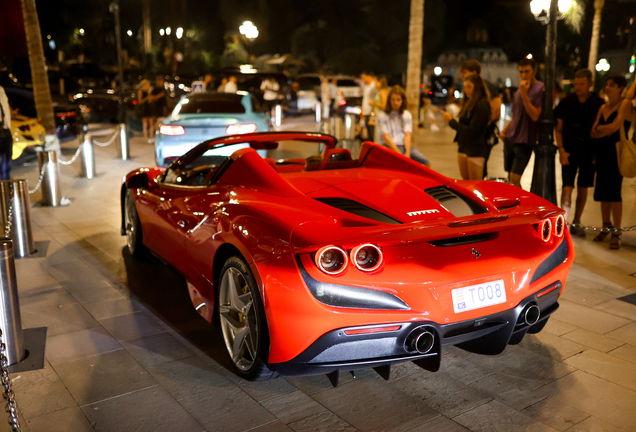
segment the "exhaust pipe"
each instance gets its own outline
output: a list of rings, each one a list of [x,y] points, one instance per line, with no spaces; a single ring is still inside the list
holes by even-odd
[[[407,349],[414,351],[420,354],[426,354],[433,348],[435,340],[434,333],[430,331],[425,327],[418,327],[411,332],[408,336],[406,340],[406,345]]]
[[[534,325],[539,320],[540,316],[540,311],[539,307],[535,304],[529,304],[522,312],[520,318],[522,318],[524,322],[528,325]]]

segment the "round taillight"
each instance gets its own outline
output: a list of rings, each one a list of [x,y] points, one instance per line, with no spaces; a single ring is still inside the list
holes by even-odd
[[[551,219],[546,219],[541,222],[540,227],[540,231],[541,237],[544,242],[548,242],[550,240],[552,231],[552,224],[550,220]]]
[[[320,249],[316,254],[316,263],[320,270],[327,274],[334,275],[340,274],[346,269],[348,262],[348,258],[346,252],[338,246],[327,246]]]
[[[364,244],[354,248],[351,252],[351,260],[358,269],[362,271],[369,272],[376,270],[383,264],[383,254],[380,248],[372,244]]]
[[[555,224],[554,230],[556,237],[560,238],[561,237],[563,236],[565,228],[565,220],[563,215],[558,215],[556,219]]]

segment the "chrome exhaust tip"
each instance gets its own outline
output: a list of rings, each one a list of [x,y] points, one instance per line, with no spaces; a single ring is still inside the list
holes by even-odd
[[[418,327],[410,333],[406,340],[406,345],[410,350],[415,351],[420,354],[425,354],[431,351],[434,345],[435,339],[434,333],[430,331],[425,327]]]
[[[528,325],[533,325],[539,321],[540,315],[540,310],[538,306],[534,304],[530,304],[532,305],[527,306],[522,313],[523,321]]]

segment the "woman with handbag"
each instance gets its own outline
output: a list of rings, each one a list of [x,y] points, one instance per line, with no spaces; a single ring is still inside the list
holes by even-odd
[[[591,132],[591,137],[596,139],[594,144],[595,148],[596,178],[594,200],[601,202],[601,207],[603,226],[608,231],[602,231],[593,240],[599,242],[604,241],[610,231],[612,231],[609,249],[619,249],[621,245],[622,201],[621,191],[623,177],[620,172],[615,144],[625,137],[630,128],[634,110],[630,101],[621,96],[627,83],[624,77],[618,74],[613,74],[606,79],[605,93],[609,101],[601,106]]]
[[[11,132],[11,109],[4,89],[0,85],[0,159],[0,180],[9,180],[12,158],[13,140]]]
[[[442,119],[448,123],[450,127],[458,131],[455,140],[458,144],[458,163],[461,176],[463,180],[479,180],[483,178],[485,161],[488,153],[486,134],[491,117],[491,108],[489,94],[482,78],[477,74],[467,76],[464,82],[464,93],[459,114],[459,121],[455,120],[451,114],[445,111],[441,113]]]

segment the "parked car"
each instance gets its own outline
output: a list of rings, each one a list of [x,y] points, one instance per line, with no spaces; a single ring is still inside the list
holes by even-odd
[[[27,117],[20,115],[13,115],[11,121],[11,132],[13,139],[12,160],[20,162],[23,161],[25,162],[33,159],[37,151],[43,150],[45,143],[45,129],[36,118]]]
[[[526,333],[539,333],[556,310],[574,257],[574,248],[564,220],[564,211],[546,200],[508,184],[488,181],[464,181],[447,178],[381,145],[365,142],[357,160],[345,149],[335,148],[335,138],[317,133],[271,132],[229,136],[203,142],[165,168],[140,168],[127,174],[121,187],[122,235],[126,235],[128,249],[133,256],[142,257],[147,249],[177,269],[185,277],[194,309],[209,322],[219,322],[230,362],[241,377],[255,381],[282,375],[327,374],[335,387],[339,372],[371,367],[388,380],[392,364],[410,361],[430,371],[439,370],[444,346],[454,345],[481,354],[499,354],[510,344],[518,344]],[[264,159],[256,151],[267,152]]]
[[[193,94],[183,97],[169,116],[162,121],[155,139],[155,153],[157,166],[165,167],[204,140],[227,135],[250,133],[258,131],[268,131],[270,127],[267,113],[260,111],[259,105],[250,93],[240,91],[236,93],[222,93],[212,92]]]
[[[335,76],[330,79],[336,79],[336,91],[344,97],[347,98],[362,97],[362,89],[352,76]]]
[[[54,103],[53,106],[55,118],[56,129],[56,133],[60,141],[75,139],[80,132],[83,121],[80,109],[76,106],[69,104],[60,104]],[[29,89],[7,87],[5,90],[11,107],[18,115],[30,118],[38,118],[34,100],[33,91]]]

